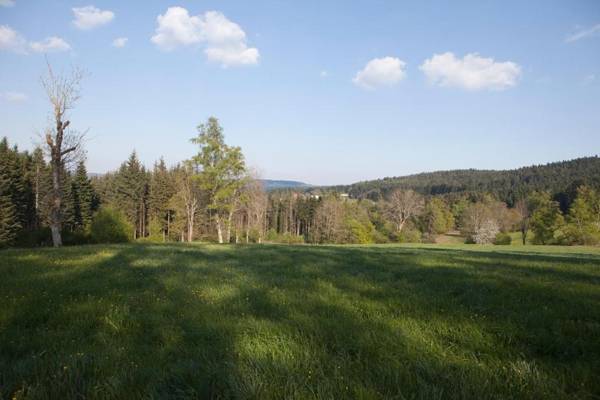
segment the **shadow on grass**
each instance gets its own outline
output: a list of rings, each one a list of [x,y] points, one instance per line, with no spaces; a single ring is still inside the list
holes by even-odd
[[[433,249],[255,246],[218,247],[165,245],[93,246],[58,252],[11,253],[0,265],[3,310],[0,315],[0,398],[20,393],[31,398],[98,398],[102,397],[211,398],[533,398],[589,397],[600,392],[594,371],[600,370],[598,272],[586,267],[594,261],[559,258],[568,267],[556,266],[558,257],[530,254],[506,254]]]

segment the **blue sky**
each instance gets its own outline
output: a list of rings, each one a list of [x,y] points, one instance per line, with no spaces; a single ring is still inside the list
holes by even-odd
[[[80,101],[71,116],[72,126],[88,131],[88,169],[94,173],[115,169],[135,149],[147,167],[162,155],[170,165],[191,156],[196,150],[188,140],[196,134],[195,126],[213,114],[221,120],[228,143],[241,146],[250,165],[267,178],[300,180],[316,184],[332,184],[442,169],[469,168],[501,169],[600,154],[600,1],[467,1],[463,2],[339,1],[97,1],[91,2],[15,0],[0,0],[0,134],[24,149],[30,149],[47,122],[49,108],[38,81],[45,68],[44,53],[57,70],[76,65],[88,70]]]

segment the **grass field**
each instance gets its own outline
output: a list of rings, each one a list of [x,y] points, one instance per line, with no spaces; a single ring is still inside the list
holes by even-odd
[[[31,250],[5,250],[0,252],[0,399],[25,398],[292,398],[481,399],[504,398],[550,399],[554,398],[597,399],[600,395],[600,250],[586,248],[441,246],[240,246],[135,244]]]

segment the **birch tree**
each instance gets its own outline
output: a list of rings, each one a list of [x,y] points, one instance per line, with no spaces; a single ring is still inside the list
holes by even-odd
[[[192,162],[198,166],[198,172],[195,176],[201,189],[205,192],[208,198],[208,209],[217,230],[218,243],[230,242],[232,218],[236,210],[240,192],[245,183],[245,164],[243,155],[239,147],[229,146],[225,143],[223,131],[216,118],[210,117],[206,124],[198,125],[198,136],[192,139],[192,143],[199,145],[199,153],[192,158]]]

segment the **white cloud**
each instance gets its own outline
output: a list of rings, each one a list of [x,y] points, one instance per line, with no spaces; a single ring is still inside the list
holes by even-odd
[[[518,64],[509,61],[505,62],[496,62],[491,58],[484,58],[475,53],[465,55],[462,59],[457,58],[452,52],[447,52],[443,54],[436,54],[429,59],[425,60],[420,69],[426,76],[431,84],[446,87],[456,87],[469,90],[479,90],[483,89],[502,90],[516,85],[521,73],[521,68]]]
[[[70,45],[66,41],[59,37],[49,37],[39,42],[30,42],[30,48],[35,52],[54,52],[67,51],[71,49]]]
[[[323,69],[320,73],[320,77],[324,78],[328,77],[329,74],[328,71],[324,70]]]
[[[205,53],[209,61],[218,62],[224,67],[239,65],[246,65],[257,64],[260,56],[258,49],[248,47],[246,34],[239,25],[231,21],[222,13],[215,11],[209,11],[199,16],[191,16],[185,8],[179,7],[170,7],[164,14],[157,17],[158,26],[154,35],[150,40],[163,50],[169,51],[178,47],[205,44]]]
[[[357,72],[357,73],[353,80],[354,83],[359,86],[366,89],[374,89],[381,86],[391,86],[396,84],[406,77],[405,69],[406,63],[398,58],[390,57],[385,57],[383,58],[377,58],[368,62],[363,70]]]
[[[72,23],[78,28],[82,30],[89,30],[108,23],[114,19],[114,12],[107,10],[101,10],[91,5],[83,7],[73,8],[72,9],[75,18]]]
[[[13,0],[0,0],[0,6],[5,7],[13,7],[15,5],[15,1]]]
[[[586,76],[585,76],[583,80],[583,82],[585,85],[589,85],[593,84],[596,80],[596,75],[594,74],[590,74]]]
[[[121,38],[117,38],[112,42],[112,46],[118,48],[124,48],[128,41],[128,38],[124,37],[119,37]]]
[[[15,103],[22,102],[27,100],[27,96],[23,93],[17,92],[12,92],[8,91],[6,92],[0,93],[0,98],[1,98],[9,102],[13,102]]]
[[[11,51],[18,53],[26,53],[26,48],[27,44],[25,39],[17,32],[8,26],[6,25],[0,25],[0,50],[4,50]]]
[[[566,37],[565,42],[569,43],[600,34],[600,24],[597,24],[587,29],[580,29]]]
[[[27,54],[29,50],[36,52],[50,52],[67,51],[71,49],[70,45],[66,41],[59,37],[48,37],[42,41],[28,43],[20,34],[8,26],[4,25],[0,25],[0,50],[12,51],[21,54]]]

